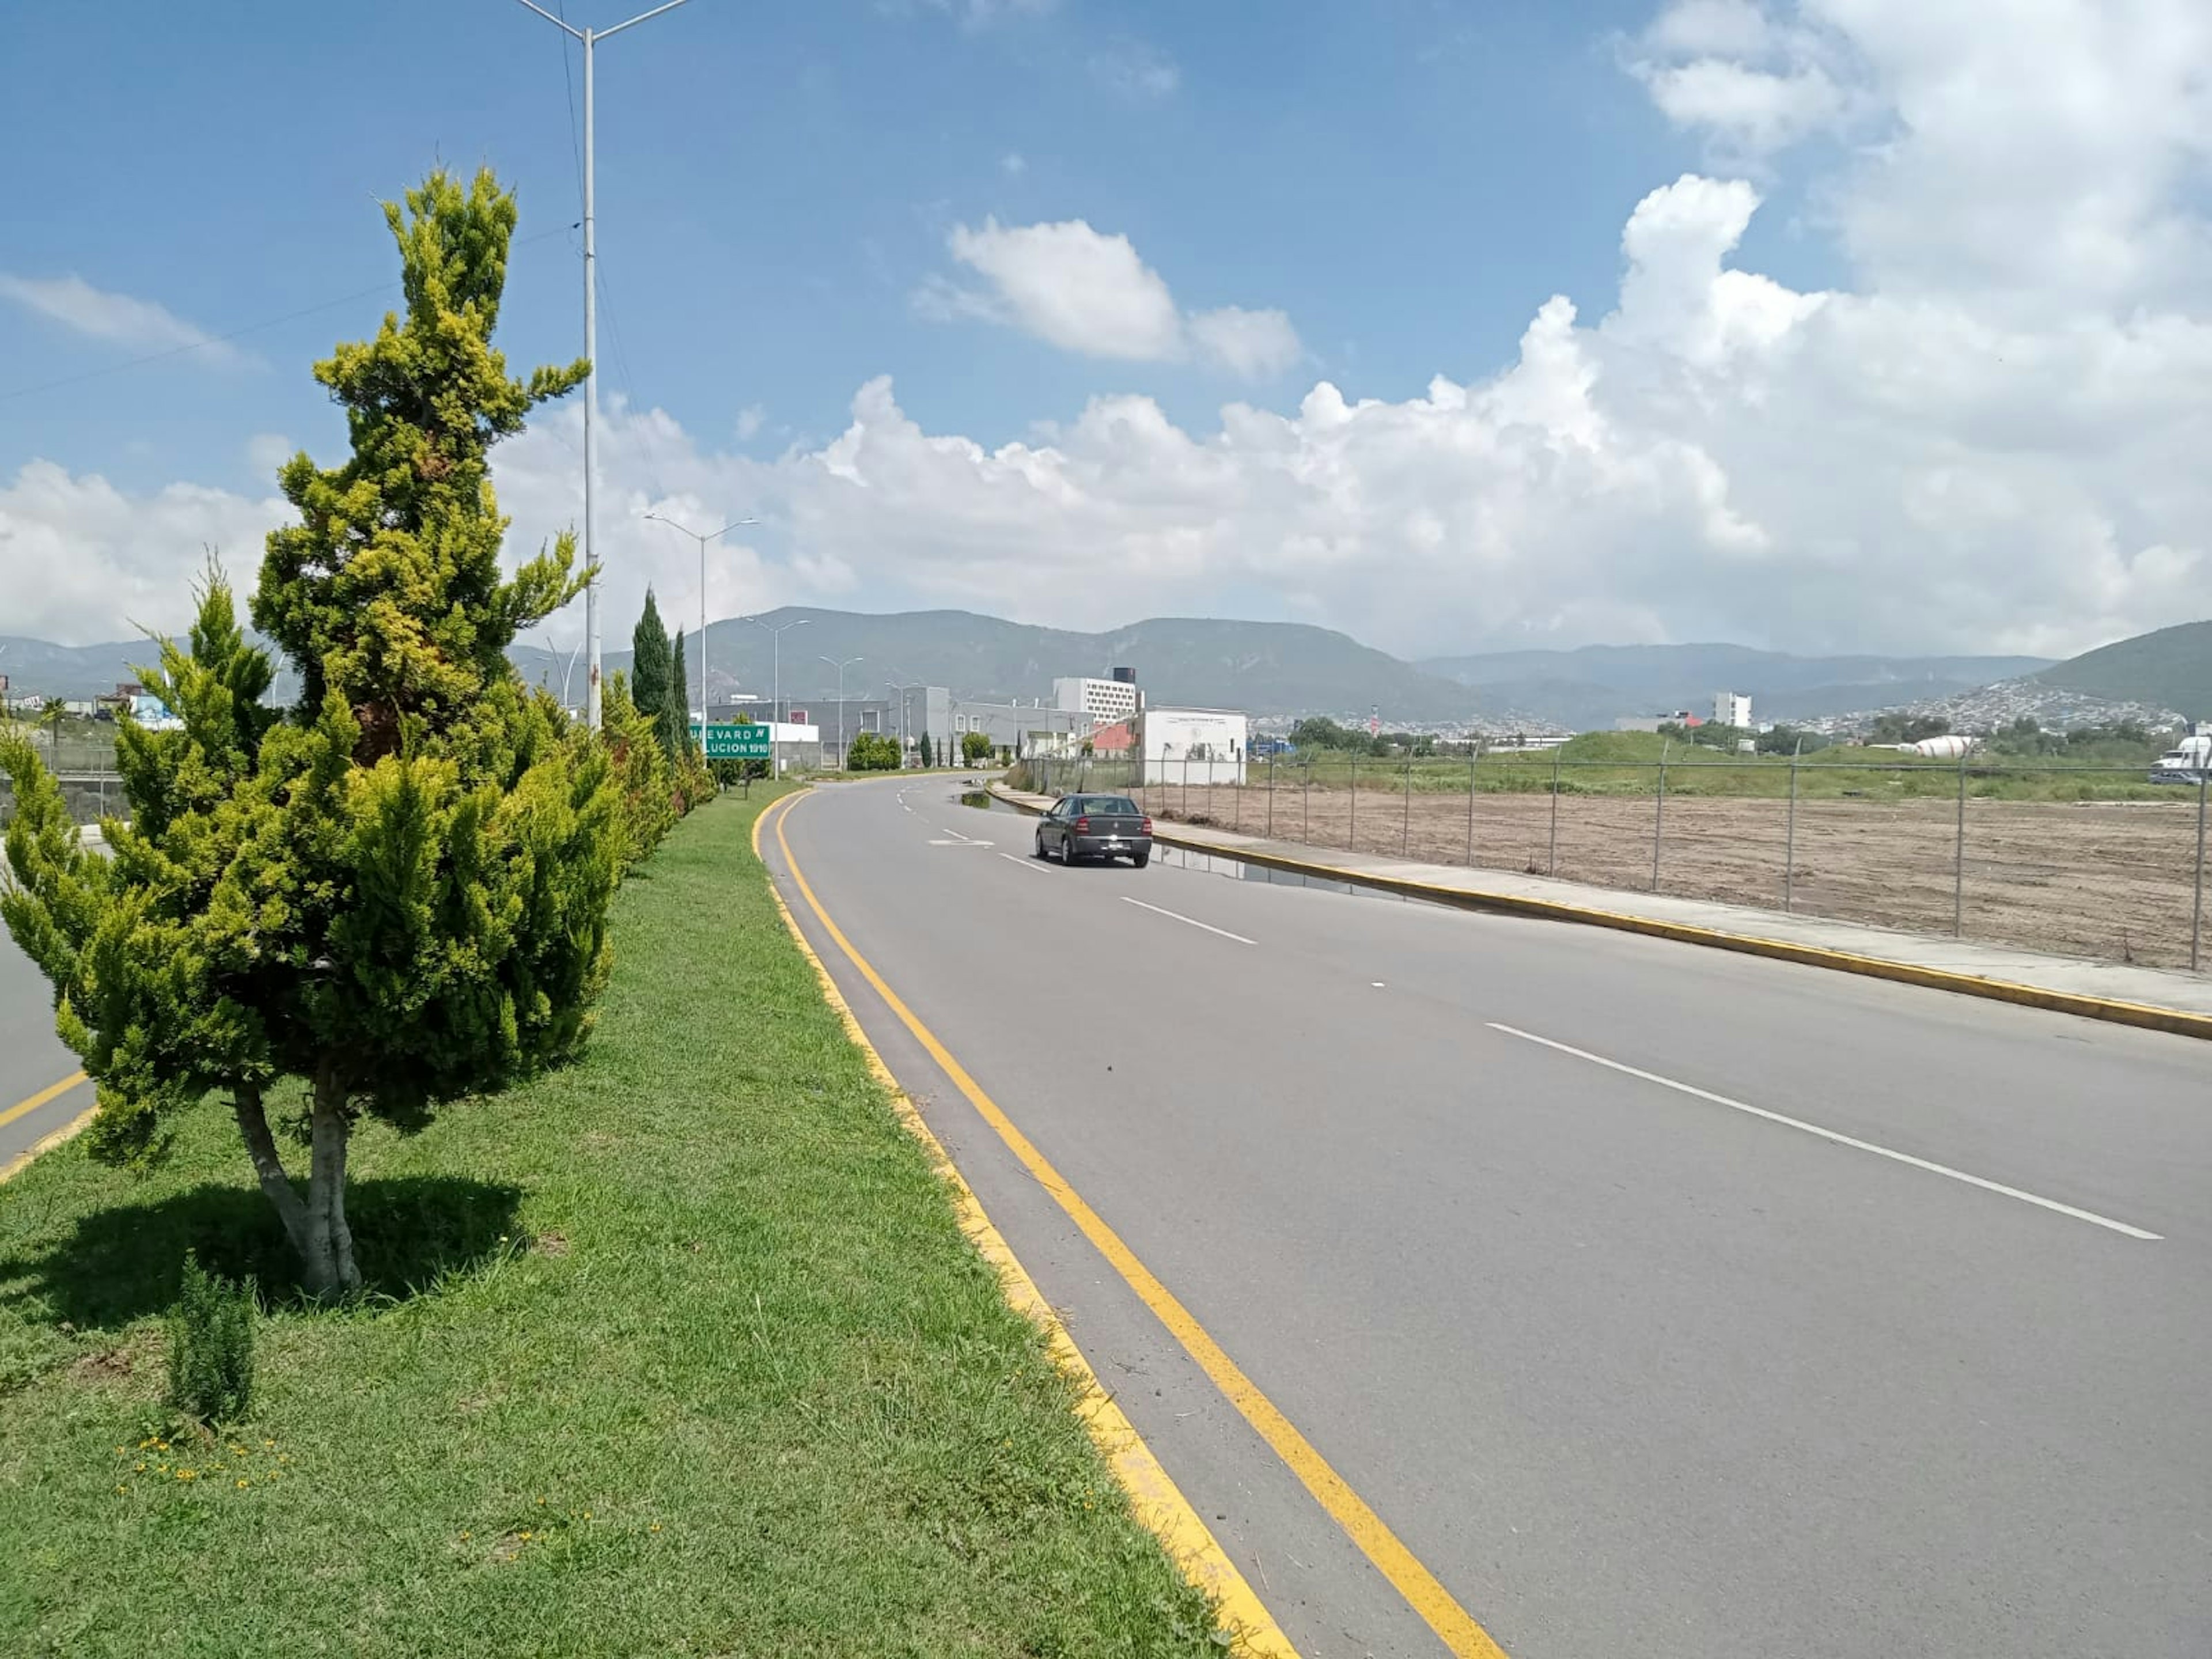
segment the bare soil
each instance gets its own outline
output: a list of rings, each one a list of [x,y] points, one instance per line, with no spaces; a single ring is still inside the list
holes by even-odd
[[[1958,884],[1958,808],[1953,801],[1801,800],[1796,808],[1794,873],[1784,893],[1789,811],[1785,800],[1668,797],[1662,808],[1656,798],[1564,794],[1545,794],[1476,793],[1450,794],[1300,787],[1285,781],[1271,792],[1264,787],[1164,786],[1135,792],[1149,812],[1307,844],[1535,873],[1617,888],[1653,890],[1655,832],[1659,842],[1656,891],[1795,912],[1923,933],[1953,933],[1955,893],[1963,937],[2064,954],[2165,967],[2188,967],[2198,849],[2196,799],[2118,805],[1969,800],[1966,805],[1963,884]]]

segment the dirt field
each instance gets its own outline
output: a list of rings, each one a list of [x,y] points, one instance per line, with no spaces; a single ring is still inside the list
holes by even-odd
[[[1965,937],[2049,951],[2166,967],[2188,966],[2197,842],[2196,798],[2179,792],[2172,803],[2080,805],[1968,800],[1962,915]],[[1952,932],[1958,810],[1951,801],[1799,801],[1791,908],[1799,913],[1922,932]],[[1136,792],[1149,812],[1294,841],[1461,865],[1470,861],[1468,796],[1302,788],[1285,781],[1272,793],[1263,787],[1161,787]],[[1656,802],[1650,797],[1559,796],[1554,860],[1553,796],[1483,793],[1474,798],[1473,863],[1624,888],[1651,889]],[[1672,797],[1665,804],[1657,887],[1664,894],[1784,908],[1786,802]]]

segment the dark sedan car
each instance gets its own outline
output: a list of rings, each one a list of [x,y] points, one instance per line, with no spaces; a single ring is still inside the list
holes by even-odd
[[[1041,818],[1036,836],[1036,855],[1041,858],[1057,856],[1064,865],[1087,858],[1128,858],[1137,868],[1147,866],[1152,851],[1152,823],[1128,797],[1097,794],[1076,794],[1061,797]]]

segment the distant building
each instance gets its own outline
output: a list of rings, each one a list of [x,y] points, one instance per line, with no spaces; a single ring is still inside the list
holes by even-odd
[[[1747,730],[1753,729],[1752,700],[1749,695],[1723,691],[1714,695],[1712,721],[1717,725]]]
[[[1133,670],[1116,669],[1110,679],[1085,677],[1059,678],[1054,681],[1054,702],[1057,709],[1081,715],[1101,725],[1133,717],[1141,707],[1141,696],[1135,684]]]
[[[1125,755],[1135,745],[1135,736],[1130,722],[1121,721],[1098,727],[1092,731],[1086,740],[1092,754],[1100,757],[1118,757]]]

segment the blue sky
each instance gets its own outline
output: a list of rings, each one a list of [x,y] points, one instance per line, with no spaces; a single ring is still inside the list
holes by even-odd
[[[603,460],[624,525],[652,505],[764,520],[717,603],[966,604],[1055,622],[1206,610],[1335,621],[1396,650],[1723,635],[1781,646],[2055,647],[2157,614],[2206,539],[2196,495],[2146,514],[2133,473],[2081,472],[2065,503],[2038,497],[2056,439],[1988,441],[1972,407],[2019,389],[1958,387],[1960,408],[1881,424],[1898,376],[1850,377],[1972,324],[2044,341],[2161,316],[2194,331],[2206,309],[2201,279],[1983,281],[1945,248],[1942,191],[1978,188],[1972,149],[1942,117],[1944,96],[2083,74],[2083,55],[2175,57],[2180,131],[2111,105],[2124,164],[2155,176],[2109,234],[2151,250],[2171,220],[2201,229],[2203,173],[2185,70],[2203,46],[2183,21],[2024,31],[1990,64],[1965,1],[1644,3],[1103,4],[1081,0],[907,0],[775,7],[694,0],[603,47],[599,70],[602,397],[665,420],[611,419]],[[106,522],[151,525],[185,491],[225,527],[264,508],[277,438],[328,454],[342,431],[306,370],[335,340],[370,331],[395,263],[376,208],[434,164],[494,166],[523,205],[501,343],[518,368],[580,350],[574,48],[513,0],[304,6],[263,2],[210,11],[147,3],[40,8],[14,21],[0,91],[18,171],[0,264],[0,483],[37,464],[59,471],[0,500],[0,558],[95,533],[66,515],[91,477],[111,489]],[[1071,256],[1146,274],[1166,319],[1154,345],[1090,350],[1079,294],[1055,329],[1019,289],[1030,228],[1079,225]],[[2001,584],[1978,620],[1856,602],[1852,562],[1889,558],[1964,595]],[[1567,415],[1522,338],[1553,295],[1578,309],[1561,349],[1583,365],[1585,411]],[[958,441],[976,452],[883,526],[824,491],[834,477],[888,512],[901,434],[928,469]],[[1205,349],[1201,319],[1222,307],[1277,314],[1275,343],[1240,372]],[[568,438],[501,483],[521,532],[558,529],[565,503],[531,495]],[[62,594],[22,610],[52,631],[100,635],[98,603]],[[1646,314],[1630,315],[1624,237],[1646,200]],[[2026,582],[2007,526],[2068,520]],[[1323,381],[1358,408],[1353,451],[1304,400]],[[1822,477],[1876,517],[1844,526],[1809,495]],[[231,343],[122,368],[149,349],[244,327]],[[2048,238],[2029,204],[1979,236]],[[51,285],[73,276],[99,293],[71,321]],[[1020,547],[1066,544],[1067,565],[1024,572]],[[1771,453],[1777,400],[1800,425],[1788,458]],[[848,466],[830,448],[849,426],[876,459]],[[118,586],[156,600],[167,577],[136,568]],[[1085,574],[1104,556],[1133,574],[1105,591]],[[1467,392],[1467,411],[1432,404],[1437,374]],[[959,251],[1003,230],[1005,265]],[[1238,435],[1239,402],[1283,424]],[[1410,581],[1421,600],[1393,609],[1372,596]],[[889,376],[872,420],[855,416],[864,389]],[[1775,482],[1820,448],[1817,477]],[[2067,568],[2119,559],[2086,588]]]
[[[1072,414],[1098,383],[1091,368],[1006,334],[925,323],[908,303],[956,222],[1085,219],[1126,234],[1192,303],[1264,302],[1295,317],[1315,362],[1353,392],[1400,397],[1439,370],[1465,376],[1505,362],[1529,313],[1553,291],[1604,293],[1615,278],[1620,224],[1642,193],[1694,161],[1695,149],[1625,86],[1609,39],[1644,21],[1638,7],[1404,3],[1300,8],[1255,3],[1021,9],[976,24],[927,3],[775,6],[694,0],[604,46],[599,64],[599,215],[609,389],[661,404],[692,430],[730,433],[742,408],[764,408],[774,435],[834,434],[854,385],[890,372],[921,422],[1000,441],[1044,413]],[[264,321],[371,287],[392,264],[374,209],[434,163],[493,166],[520,194],[525,238],[579,218],[580,53],[551,27],[508,0],[366,5],[234,7],[224,27],[167,3],[42,9],[28,15],[0,73],[0,90],[19,132],[70,135],[20,179],[9,265],[146,297],[213,333]],[[320,416],[307,362],[378,315],[372,296],[240,339],[259,364],[217,377],[181,360],[0,403],[0,456],[39,455],[154,483],[180,471],[249,487],[240,446],[260,430],[308,436]],[[519,252],[502,343],[517,362],[574,356],[580,340],[577,240],[562,233]],[[135,356],[0,309],[6,392]],[[1177,419],[1205,419],[1226,390],[1215,375],[1170,366],[1118,375],[1116,389],[1152,391]],[[603,26],[632,14],[620,1],[575,16]]]

